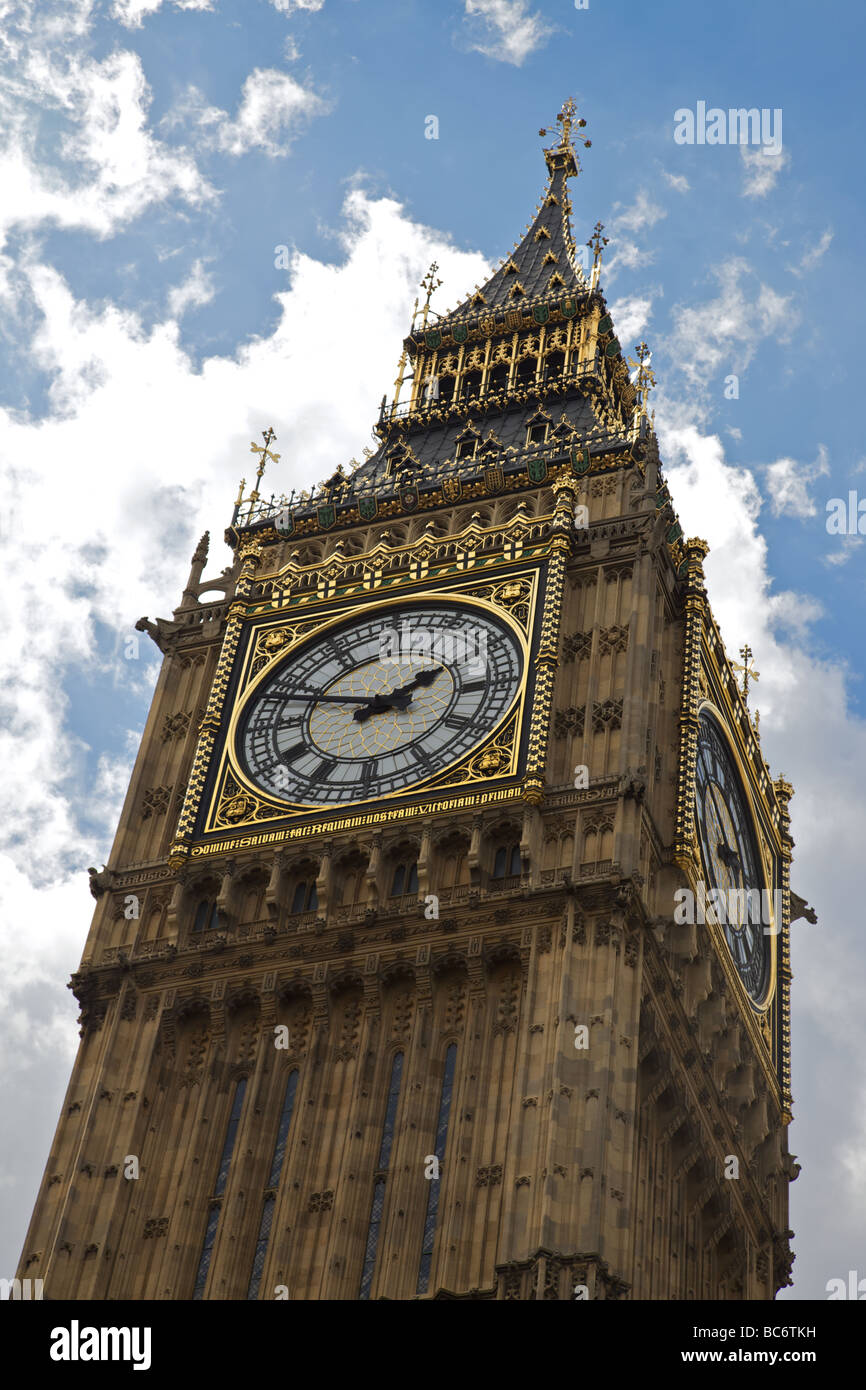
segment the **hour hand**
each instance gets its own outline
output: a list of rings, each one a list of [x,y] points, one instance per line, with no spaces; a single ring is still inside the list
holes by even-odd
[[[403,710],[407,709],[411,699],[409,694],[402,691],[397,691],[392,693],[378,693],[361,701],[363,707],[354,712],[353,717],[357,722],[365,722],[373,713],[384,712],[393,708]]]
[[[428,668],[417,672],[413,679],[393,692],[389,698],[405,695],[420,687],[425,687],[431,685],[439,674],[437,670],[433,668]]]
[[[378,693],[369,699],[364,709],[357,710],[353,716],[356,721],[363,722],[374,713],[394,708],[401,710],[407,709],[411,701],[411,692],[420,687],[432,684],[438,673],[435,669],[426,669],[417,673],[413,679],[392,692]]]
[[[720,858],[727,868],[731,869],[739,863],[739,854],[729,846],[726,841],[720,842],[717,847]]]

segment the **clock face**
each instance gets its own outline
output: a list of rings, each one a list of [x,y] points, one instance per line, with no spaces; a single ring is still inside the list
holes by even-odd
[[[696,778],[696,810],[704,872],[709,888],[722,890],[729,895],[732,890],[746,890],[743,910],[727,911],[724,931],[727,943],[741,979],[751,998],[758,1004],[766,995],[770,965],[770,944],[763,927],[771,925],[762,921],[761,891],[766,888],[761,871],[757,845],[741,781],[731,754],[715,719],[707,713],[701,713]]]
[[[295,804],[332,805],[377,799],[429,779],[472,750],[504,719],[518,694],[523,668],[522,644],[506,622],[480,608],[433,600],[423,603],[385,608],[351,619],[309,639],[258,686],[241,721],[236,747],[248,778],[268,794]]]

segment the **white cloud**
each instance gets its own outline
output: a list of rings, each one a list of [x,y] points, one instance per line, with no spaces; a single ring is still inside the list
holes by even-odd
[[[480,34],[471,44],[472,48],[494,59],[520,66],[530,54],[543,45],[554,30],[544,20],[540,12],[531,11],[526,0],[465,0],[465,19],[470,22],[470,30]]]
[[[141,28],[145,18],[155,13],[162,7],[164,0],[115,0],[110,14],[128,28]],[[214,7],[214,0],[170,0],[175,9],[183,11],[212,11]]]
[[[713,271],[720,284],[720,295],[697,306],[679,306],[673,310],[674,330],[668,344],[672,359],[695,385],[706,386],[710,379],[722,371],[740,373],[750,364],[761,341],[767,338],[785,341],[798,320],[789,296],[782,296],[764,283],[754,284],[755,273],[743,258],[732,258]]]
[[[774,187],[783,169],[790,164],[790,154],[784,147],[776,153],[772,147],[761,146],[751,149],[744,145],[739,145],[740,154],[744,169],[744,179],[741,196],[754,198],[766,196]]]
[[[834,537],[834,543],[839,547],[834,552],[824,557],[823,562],[825,566],[836,567],[846,564],[864,543],[864,537],[857,535],[845,535],[840,537]]]
[[[772,511],[775,516],[788,516],[803,519],[817,515],[817,507],[809,491],[810,485],[818,478],[830,474],[830,468],[827,449],[820,445],[818,458],[814,464],[800,464],[790,458],[782,458],[767,466],[766,473],[768,490],[770,494]]]
[[[654,258],[654,253],[646,251],[628,238],[622,239],[612,235],[613,252],[604,266],[604,279],[608,285],[612,284],[614,279],[621,269],[633,269],[650,264]]]
[[[193,264],[189,275],[184,282],[170,290],[168,296],[168,310],[170,318],[179,320],[189,307],[200,307],[214,298],[214,289],[212,281],[205,269],[202,261],[198,258]]]
[[[289,14],[298,11],[319,12],[323,7],[326,0],[270,0],[270,2],[278,12]]]
[[[830,229],[826,229],[815,244],[805,251],[801,259],[797,265],[787,267],[791,272],[799,277],[808,274],[823,258],[832,242],[834,233]]]
[[[242,155],[252,149],[260,149],[273,158],[287,155],[300,127],[313,117],[326,114],[329,105],[311,89],[305,87],[288,74],[274,69],[256,69],[245,79],[236,115],[232,118],[221,108],[207,105],[203,94],[192,85],[163,121],[166,126],[190,125],[200,132],[200,144],[234,156]]]
[[[610,311],[620,342],[627,343],[644,335],[652,314],[652,295],[631,295],[622,297],[611,304]]]
[[[632,206],[617,215],[614,225],[617,231],[623,230],[634,233],[653,226],[660,220],[666,217],[667,213],[661,206],[654,202],[646,190],[640,190]]]
[[[74,57],[63,64],[34,49],[23,68],[17,95],[0,96],[0,117],[6,126],[7,140],[0,156],[0,183],[5,191],[0,216],[0,235],[14,227],[32,229],[48,223],[88,230],[98,236],[110,236],[151,206],[177,197],[191,206],[200,206],[217,196],[185,148],[171,147],[156,139],[146,126],[151,97],[138,54],[116,51],[100,62]],[[62,132],[54,152],[54,164],[38,146],[41,129],[30,108],[37,104],[56,113]]]
[[[678,192],[684,193],[690,190],[690,185],[688,180],[685,175],[679,174],[672,174],[666,170],[662,170],[663,177],[669,186]]]
[[[666,211],[654,202],[645,190],[640,190],[631,206],[617,212],[610,228],[610,236],[613,252],[605,266],[605,282],[610,285],[622,269],[633,269],[651,264],[655,257],[655,253],[639,246],[632,238],[632,234],[651,228],[667,215]],[[615,210],[621,207],[618,203]]]

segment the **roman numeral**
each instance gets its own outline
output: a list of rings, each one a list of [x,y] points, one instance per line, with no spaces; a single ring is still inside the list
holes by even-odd
[[[461,693],[483,691],[486,687],[487,682],[483,679],[478,679],[461,686]]]
[[[305,742],[301,741],[291,746],[288,750],[281,751],[281,758],[285,763],[293,760],[308,750]]]
[[[377,759],[370,759],[363,764],[360,777],[362,793],[366,794],[368,792],[374,777],[378,764]]]
[[[316,767],[310,772],[309,776],[311,780],[327,780],[336,765],[335,759],[322,759]]]

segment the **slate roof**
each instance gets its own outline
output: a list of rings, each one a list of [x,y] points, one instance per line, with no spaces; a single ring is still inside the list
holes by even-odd
[[[528,421],[538,410],[538,403],[475,414],[447,423],[433,423],[425,430],[413,432],[406,440],[418,461],[419,468],[411,470],[420,481],[435,478],[445,460],[454,460],[457,440],[470,422],[483,441],[492,430],[501,443],[503,454],[511,448],[523,455]],[[356,493],[379,487],[391,491],[394,482],[387,476],[387,454],[397,441],[397,436],[392,436],[353,474],[344,499],[349,500]],[[564,414],[582,436],[597,426],[589,400],[584,396],[575,395],[568,399],[548,403],[547,410],[555,426]],[[460,469],[461,473],[478,470],[479,465],[473,462]]]
[[[431,327],[446,328],[454,322],[486,312],[516,307],[536,299],[557,298],[564,294],[586,292],[589,283],[576,259],[576,249],[569,223],[570,203],[567,184],[568,167],[559,161],[553,168],[536,216],[510,254],[487,282],[449,313],[438,319]],[[523,294],[514,292],[518,285]]]

